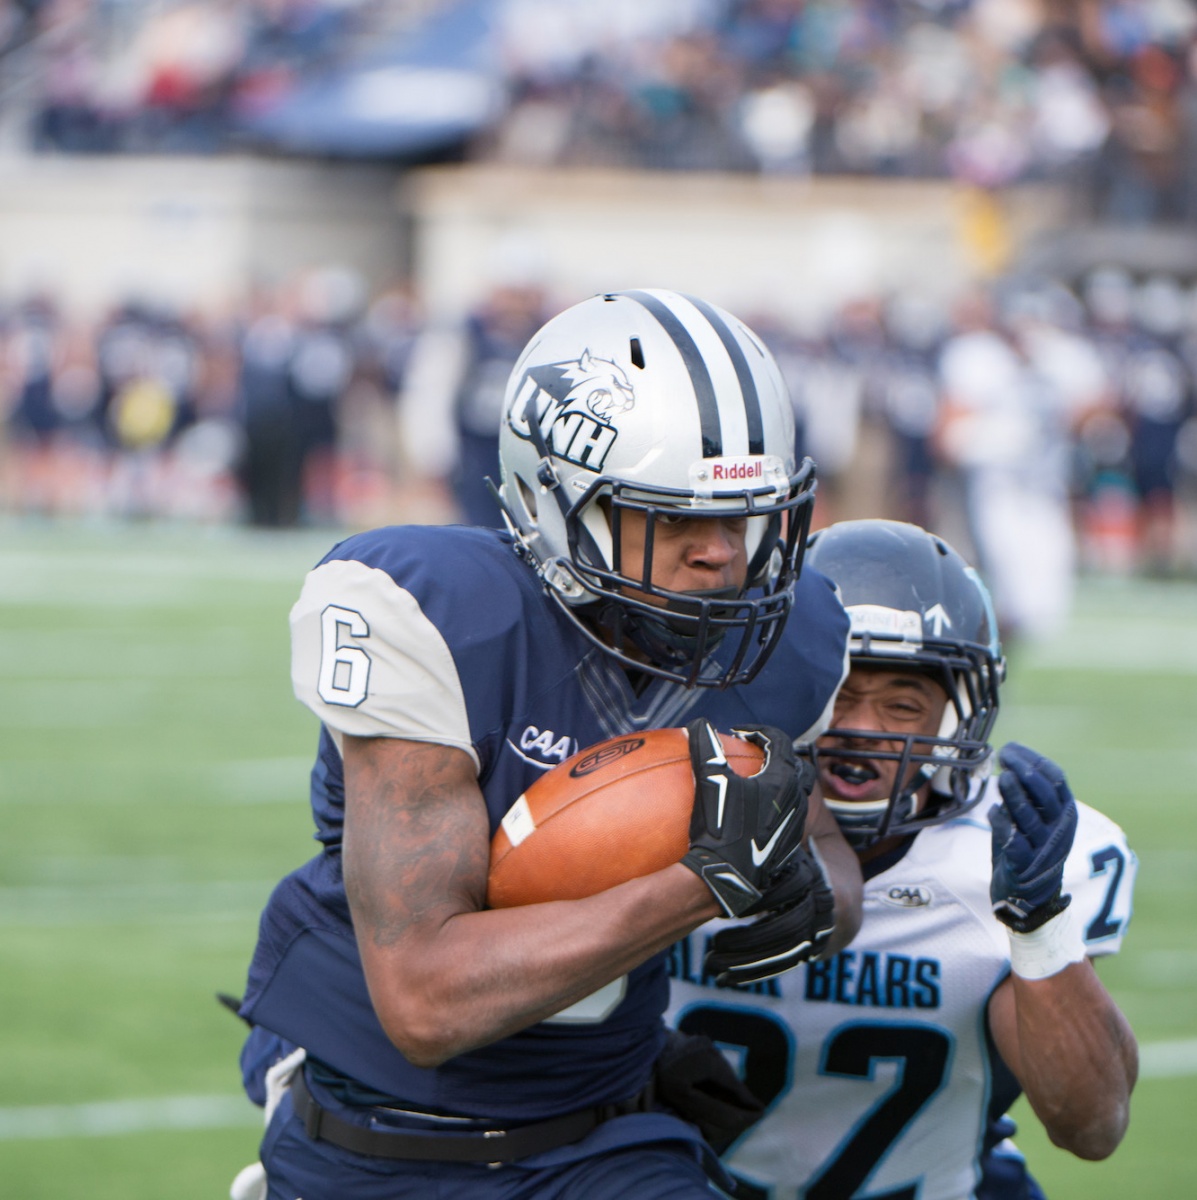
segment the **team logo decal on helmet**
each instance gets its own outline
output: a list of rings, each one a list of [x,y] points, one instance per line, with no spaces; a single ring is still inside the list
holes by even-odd
[[[600,472],[619,433],[610,420],[635,406],[635,394],[625,371],[615,362],[592,355],[588,348],[577,360],[528,367],[519,385],[508,419],[516,436],[528,438],[527,414],[540,412],[540,427],[546,444],[555,456],[575,465]],[[541,404],[541,392],[551,398],[548,404]]]

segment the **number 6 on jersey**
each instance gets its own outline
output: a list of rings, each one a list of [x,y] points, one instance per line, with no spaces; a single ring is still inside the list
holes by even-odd
[[[369,625],[359,612],[332,605],[323,610],[321,617],[321,662],[317,688],[319,696],[327,703],[347,707],[357,707],[366,699],[371,663],[369,655],[359,646],[348,644],[348,639],[363,639],[370,635]]]

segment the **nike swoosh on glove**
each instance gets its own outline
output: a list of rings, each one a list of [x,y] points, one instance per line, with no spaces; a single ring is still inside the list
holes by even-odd
[[[695,797],[690,826],[690,849],[680,861],[704,880],[728,916],[740,916],[755,905],[800,844],[805,826],[807,799],[815,776],[805,763],[799,766],[789,736],[776,727],[752,726],[731,731],[736,735],[763,748],[766,761],[755,775],[743,778],[729,765],[717,732],[701,717],[687,724],[691,764],[695,781]]]

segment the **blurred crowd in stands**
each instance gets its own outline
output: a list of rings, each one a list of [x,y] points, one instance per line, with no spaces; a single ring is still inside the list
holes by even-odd
[[[514,98],[496,143],[499,155],[553,162],[609,162],[647,167],[958,178],[987,188],[1026,179],[1069,179],[1096,214],[1130,220],[1197,217],[1197,194],[1185,173],[1197,135],[1197,12],[1184,0],[847,0],[732,0],[703,6],[709,18],[684,32],[614,41],[605,36],[598,11],[567,28],[545,18],[554,0],[516,0],[508,39]]]
[[[19,103],[30,109],[28,135],[34,149],[82,153],[214,153],[233,149],[240,121],[287,94],[303,76],[335,69],[360,46],[415,17],[434,0],[189,0],[0,0],[0,90],[6,92],[0,102]]]
[[[463,323],[448,328],[424,321],[417,296],[401,285],[370,296],[351,272],[328,267],[256,294],[240,312],[203,318],[129,302],[92,327],[78,324],[41,294],[10,305],[0,321],[0,506],[13,513],[168,518],[274,527],[367,525],[396,519],[500,523],[482,479],[497,472],[497,417],[507,373],[526,339],[552,311],[575,298],[547,296],[533,281],[503,281]],[[885,515],[929,525],[971,548],[992,583],[1006,628],[1048,632],[1067,609],[1074,568],[1111,573],[1193,574],[1197,475],[1197,296],[1191,281],[1160,274],[1140,278],[1107,266],[1070,283],[1008,279],[940,304],[919,295],[866,296],[800,328],[765,312],[745,313],[777,353],[794,399],[800,451],[814,456],[820,471],[820,523],[846,516]]]
[[[1197,9],[1187,0],[700,0],[488,0],[505,100],[496,119],[455,152],[511,162],[827,174],[953,177],[989,188],[1021,180],[1068,180],[1092,215],[1126,221],[1197,219]],[[284,101],[307,78],[348,71],[454,0],[0,0],[0,109],[17,94],[30,110],[29,137],[39,149],[81,152],[218,152],[245,145],[244,118]]]

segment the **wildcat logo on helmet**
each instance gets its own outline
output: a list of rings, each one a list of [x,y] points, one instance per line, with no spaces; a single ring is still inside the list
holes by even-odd
[[[591,355],[587,349],[579,359],[530,367],[526,370],[511,410],[513,431],[522,436],[528,436],[516,423],[529,411],[529,401],[535,401],[532,411],[540,411],[541,430],[550,449],[558,457],[588,470],[599,472],[619,433],[610,420],[635,406],[635,395],[626,374],[617,363]],[[550,401],[542,410],[539,401],[541,392],[549,397]]]

